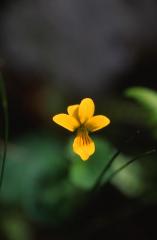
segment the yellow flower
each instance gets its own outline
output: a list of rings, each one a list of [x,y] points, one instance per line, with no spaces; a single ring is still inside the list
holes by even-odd
[[[109,118],[103,115],[99,115],[93,116],[94,115],[95,107],[93,100],[90,98],[86,98],[82,100],[80,104],[72,105],[67,108],[67,110],[68,114],[58,114],[53,117],[53,121],[56,123],[72,132],[74,132],[77,128],[77,135],[74,140],[73,145],[73,151],[80,156],[82,160],[87,160],[95,151],[95,145],[93,141],[89,136],[88,133],[90,132],[94,132],[108,125],[110,122]]]

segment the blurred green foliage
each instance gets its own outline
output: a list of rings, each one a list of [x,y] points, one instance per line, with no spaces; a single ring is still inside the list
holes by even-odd
[[[111,180],[114,185],[118,187],[121,192],[130,197],[138,198],[145,201],[151,202],[155,202],[157,199],[157,194],[155,190],[157,186],[157,170],[156,172],[157,167],[156,158],[156,154],[154,154],[140,159],[128,166],[120,172]],[[121,155],[114,163],[111,168],[113,172],[124,164],[130,159],[134,157],[133,156],[128,158]]]
[[[147,116],[146,123],[148,126],[155,127],[157,128],[157,92],[153,90],[147,88],[141,87],[133,87],[126,90],[125,93],[126,96],[131,98],[138,102],[143,108],[147,113]]]
[[[66,218],[72,208],[73,202],[78,202],[75,200],[77,192],[68,180],[68,172],[69,162],[65,157],[63,144],[54,138],[54,139],[46,137],[28,136],[16,143],[16,145],[10,147],[9,149],[7,162],[4,181],[1,198],[1,202],[10,205],[16,205],[24,210],[26,214],[32,218],[44,221],[50,221],[56,224]]]
[[[71,140],[67,148],[65,143],[54,138],[32,136],[28,136],[18,141],[13,145],[9,147],[8,157],[6,166],[5,175],[1,197],[1,204],[6,204],[10,207],[17,207],[23,210],[27,216],[37,220],[52,222],[55,226],[65,220],[65,219],[75,212],[76,208],[81,204],[89,189],[91,189],[97,178],[108,161],[113,151],[113,147],[105,140],[95,138],[96,146],[96,153],[89,161],[85,162],[81,161],[79,157],[72,152]]]
[[[87,161],[82,161],[72,150],[72,146],[74,135],[68,142],[68,137],[63,136],[60,131],[58,135],[40,134],[33,133],[30,135],[24,135],[9,145],[3,186],[0,199],[0,203],[2,208],[1,217],[2,228],[9,240],[31,239],[29,225],[28,221],[49,224],[54,227],[63,224],[74,216],[78,208],[83,205],[89,193],[103,169],[116,151],[116,147],[102,135],[102,137],[92,137],[96,145],[96,153]],[[110,109],[112,121],[111,129],[108,133],[106,129],[107,136],[112,135],[115,139],[119,140],[116,134],[115,127],[118,128],[119,133],[123,136],[122,140],[130,136],[124,136],[123,124],[126,123],[131,125],[142,122],[142,127],[145,127],[151,133],[152,139],[156,141],[157,135],[154,131],[157,131],[157,93],[149,89],[139,87],[135,87],[126,90],[125,95],[135,100],[133,101],[123,100],[122,105],[116,100],[108,103],[108,109]],[[110,182],[124,194],[129,197],[142,199],[152,203],[157,201],[157,195],[156,191],[157,185],[157,168],[156,155],[152,155],[135,162],[116,175]],[[130,145],[132,149],[128,154],[121,153],[114,162],[109,170],[102,180],[103,185],[110,174],[125,163],[134,156],[132,152],[134,148],[139,149],[134,142]],[[144,147],[140,145],[139,150],[145,151]]]
[[[46,135],[28,135],[9,145],[4,180],[1,194],[0,203],[3,210],[1,213],[2,214],[1,223],[3,230],[9,240],[19,240],[23,233],[26,237],[21,239],[31,239],[29,235],[29,225],[26,221],[27,218],[30,221],[44,222],[53,226],[58,226],[63,223],[70,220],[77,211],[78,207],[84,204],[84,199],[88,196],[88,192],[91,188],[112,154],[113,148],[107,140],[97,138],[93,139],[96,143],[96,153],[89,161],[83,162],[78,156],[73,153],[72,149],[71,140],[67,146],[66,142],[62,141],[56,137],[50,137]]]
[[[26,223],[26,221],[15,212],[14,211],[14,215],[7,215],[3,220],[3,226],[2,226],[5,232],[5,234],[8,240],[32,240],[33,238],[32,239],[31,229],[28,223]]]
[[[123,170],[117,175],[116,175],[112,181],[112,183],[120,189],[124,193],[131,197],[139,197],[149,202],[157,202],[157,195],[156,191],[157,185],[157,169],[156,154],[144,158],[137,161]],[[157,135],[157,92],[153,90],[147,88],[141,87],[133,87],[125,90],[125,96],[132,98],[135,102],[135,108],[137,103],[141,109],[138,110],[145,112],[142,120],[146,128],[148,129],[152,136],[152,142],[155,141],[156,143]],[[113,171],[119,167],[127,161],[128,157],[123,158],[122,156],[116,160],[112,166]],[[146,150],[143,146],[143,152]],[[130,120],[134,119],[134,115]],[[137,147],[132,144],[132,147]],[[154,145],[151,146],[154,148]]]

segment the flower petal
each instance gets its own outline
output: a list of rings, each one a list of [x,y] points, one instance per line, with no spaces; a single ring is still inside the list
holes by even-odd
[[[78,114],[79,104],[75,104],[75,105],[68,106],[67,111],[69,115],[75,117],[77,120],[78,118]]]
[[[94,114],[95,106],[93,100],[90,98],[86,98],[82,100],[79,106],[79,111],[78,113],[80,121],[82,124],[89,120],[93,115]]]
[[[98,130],[106,126],[110,123],[110,119],[105,116],[101,115],[97,115],[95,116],[90,119],[89,120],[86,124],[85,126],[86,126],[89,131],[93,132]]]
[[[80,156],[83,161],[88,160],[88,159],[95,151],[95,145],[93,141],[89,136],[88,133],[78,133],[78,134],[74,140],[73,145],[73,151]]]
[[[67,114],[58,114],[53,117],[53,121],[59,125],[73,132],[74,130],[80,126],[79,122],[73,117]]]

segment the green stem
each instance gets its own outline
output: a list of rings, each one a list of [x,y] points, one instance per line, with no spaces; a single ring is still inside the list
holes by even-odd
[[[3,112],[4,116],[4,149],[2,159],[1,171],[0,176],[0,189],[1,189],[3,181],[5,166],[6,159],[7,155],[7,151],[8,135],[8,105],[6,91],[4,82],[1,72],[0,75],[0,95],[2,103]]]
[[[152,149],[152,150],[142,153],[132,159],[124,164],[116,170],[109,176],[107,182],[106,180],[105,184],[108,182],[116,175],[129,165],[135,161],[141,158],[145,157],[154,153],[156,153],[156,149]]]
[[[93,187],[92,188],[91,192],[95,192],[100,187],[103,176],[107,173],[108,170],[111,166],[114,161],[119,155],[122,152],[119,150],[118,149],[116,153],[115,151],[115,153],[111,158],[100,174],[95,183]],[[124,143],[125,145],[127,144],[133,140],[140,134],[140,131],[138,130],[136,130],[135,134],[127,139],[127,141],[126,139]]]
[[[117,158],[121,151],[120,150],[116,150],[118,151],[112,156],[110,160],[104,168],[99,176],[96,181],[95,184],[92,189],[92,192],[94,192],[98,189],[101,184],[102,179],[103,177],[110,167],[115,159]]]

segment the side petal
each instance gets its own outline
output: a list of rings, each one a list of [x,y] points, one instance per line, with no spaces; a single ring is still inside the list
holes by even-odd
[[[78,113],[80,121],[82,124],[89,120],[94,114],[95,108],[95,106],[93,100],[90,98],[86,98],[82,100],[79,106],[79,110]]]
[[[72,116],[78,120],[78,114],[79,104],[74,105],[68,106],[67,111],[70,116]]]
[[[87,129],[92,132],[96,131],[107,126],[110,122],[110,119],[105,116],[101,115],[97,115],[95,116],[90,119],[89,120],[86,124]]]
[[[77,128],[78,128],[80,124],[79,123],[75,118],[67,114],[58,114],[53,117],[53,121],[59,125],[67,129],[72,132]]]
[[[82,160],[86,161],[95,151],[95,145],[93,141],[88,135],[89,134],[78,134],[74,140],[73,145],[73,151],[80,156]]]

